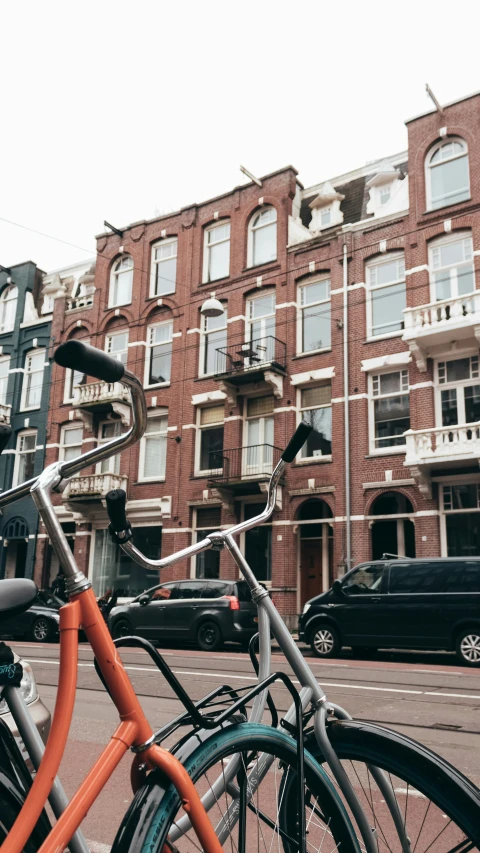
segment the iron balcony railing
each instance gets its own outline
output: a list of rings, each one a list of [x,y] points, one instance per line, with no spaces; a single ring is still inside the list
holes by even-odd
[[[282,453],[281,449],[269,444],[260,444],[240,448],[226,449],[222,451],[212,451],[209,455],[209,478],[218,482],[246,481],[247,480],[270,476]]]
[[[249,341],[241,342],[216,349],[215,354],[215,376],[243,374],[270,367],[286,371],[286,344],[273,336],[265,336]]]

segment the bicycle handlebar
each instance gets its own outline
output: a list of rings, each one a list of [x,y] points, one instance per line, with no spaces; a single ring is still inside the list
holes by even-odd
[[[291,438],[281,457],[284,462],[291,463],[304,444],[313,429],[313,427],[302,420]]]
[[[111,383],[123,380],[125,369],[123,363],[97,348],[77,340],[71,340],[59,346],[54,354],[54,360],[58,365],[78,372],[82,372],[101,381]]]

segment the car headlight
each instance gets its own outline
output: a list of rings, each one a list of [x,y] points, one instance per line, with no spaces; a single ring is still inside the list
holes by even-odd
[[[310,607],[311,606],[308,602],[306,605],[305,603],[302,613],[302,615],[305,615]]]
[[[20,686],[20,690],[23,698],[27,705],[38,699],[38,692],[31,665],[24,661],[20,661],[23,668],[23,674]],[[5,700],[0,700],[0,714],[7,713],[9,709]]]

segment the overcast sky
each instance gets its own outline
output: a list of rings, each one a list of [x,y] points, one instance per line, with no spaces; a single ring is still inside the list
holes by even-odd
[[[94,235],[102,231],[104,218],[119,226],[215,196],[246,180],[238,170],[241,162],[258,176],[292,163],[306,186],[406,148],[405,120],[432,107],[424,89],[427,81],[440,101],[445,103],[480,89],[478,54],[479,0],[394,3],[345,0],[341,3],[271,0],[154,2],[114,0],[4,3],[0,4],[1,59],[0,212],[0,263],[6,266],[31,259],[46,271],[86,258],[95,252]],[[75,245],[71,247],[2,221],[6,219]]]

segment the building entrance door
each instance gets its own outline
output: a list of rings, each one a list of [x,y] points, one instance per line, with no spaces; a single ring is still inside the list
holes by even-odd
[[[329,589],[331,582],[331,568],[333,564],[333,530],[330,520],[332,516],[331,509],[325,501],[317,499],[311,499],[304,502],[299,508],[298,515],[300,541],[299,552],[298,602],[301,611],[306,601]]]
[[[301,545],[300,573],[301,577],[301,603],[302,609],[305,602],[322,592],[322,539],[302,540]]]

